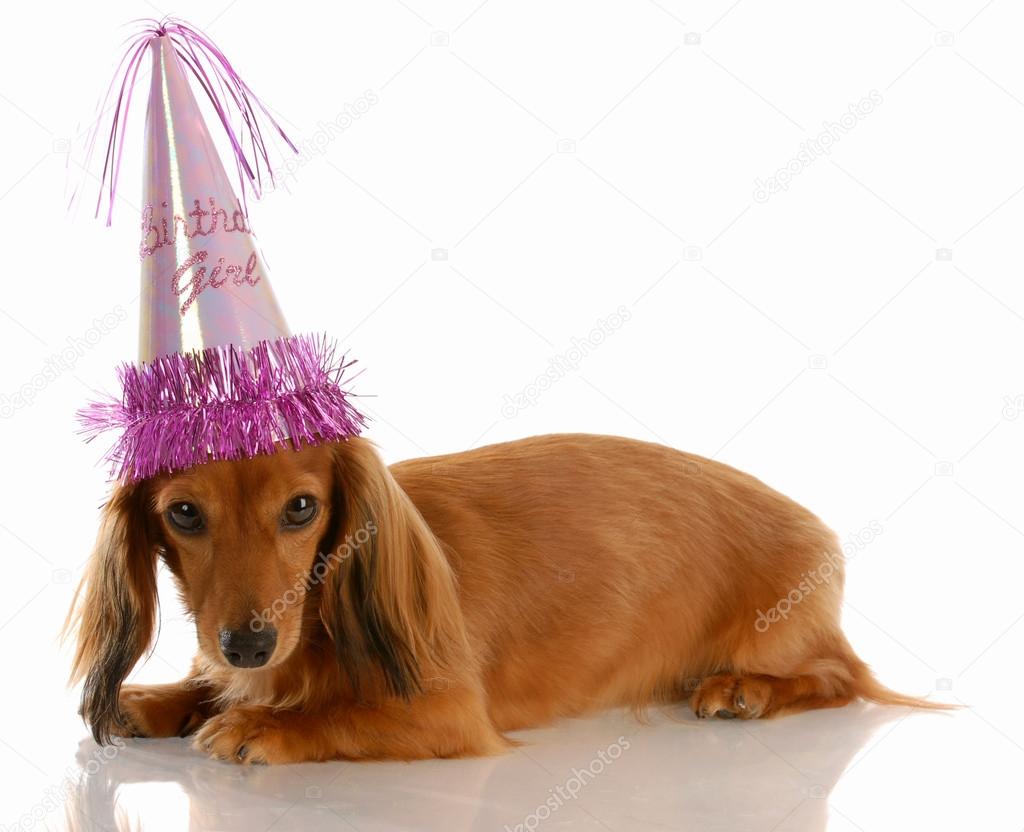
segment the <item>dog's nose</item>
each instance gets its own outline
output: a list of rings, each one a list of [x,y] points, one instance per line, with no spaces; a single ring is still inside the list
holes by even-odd
[[[276,631],[273,627],[267,626],[257,632],[249,628],[237,630],[222,629],[219,634],[219,640],[222,653],[231,665],[242,668],[254,668],[267,664],[276,644]]]

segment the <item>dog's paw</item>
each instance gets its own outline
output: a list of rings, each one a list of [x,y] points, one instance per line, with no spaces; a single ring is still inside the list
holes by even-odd
[[[111,728],[111,734],[126,737],[184,737],[192,733],[203,723],[205,716],[197,706],[195,693],[179,685],[123,685],[119,695],[119,705],[120,717]]]
[[[771,700],[771,685],[766,681],[750,676],[720,675],[705,678],[693,693],[691,699],[691,708],[700,719],[715,716],[728,719],[735,718],[752,719],[766,716]]]
[[[243,764],[271,764],[299,762],[309,758],[300,753],[302,744],[295,742],[294,731],[289,730],[283,718],[268,707],[249,705],[237,705],[209,719],[198,732],[193,743],[194,748],[216,759]]]

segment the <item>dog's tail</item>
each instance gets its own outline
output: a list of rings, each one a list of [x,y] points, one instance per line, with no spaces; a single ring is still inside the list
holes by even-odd
[[[859,658],[847,644],[848,654],[845,660],[852,677],[850,685],[851,691],[857,698],[880,704],[909,707],[918,709],[942,711],[959,709],[962,705],[946,703],[900,693],[890,689],[880,683],[868,665]]]

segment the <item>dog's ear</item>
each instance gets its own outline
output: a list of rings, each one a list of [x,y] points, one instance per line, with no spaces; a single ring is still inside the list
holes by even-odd
[[[111,728],[121,719],[117,700],[122,682],[151,643],[157,611],[156,567],[157,547],[152,538],[152,522],[148,515],[144,485],[117,485],[104,508],[101,525],[94,551],[69,613],[66,630],[77,629],[77,647],[72,668],[71,684],[84,679],[80,711],[90,726],[94,737],[101,744],[108,742]]]
[[[319,614],[335,645],[336,654],[360,697],[382,693],[408,698],[422,691],[428,679],[445,677],[446,669],[467,652],[464,628],[452,572],[438,540],[367,440],[351,439],[333,446],[336,470],[333,545],[325,547],[322,557],[327,562]]]

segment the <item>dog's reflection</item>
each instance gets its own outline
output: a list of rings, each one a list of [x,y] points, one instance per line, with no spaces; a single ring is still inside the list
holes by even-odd
[[[785,719],[753,722],[698,721],[676,710],[654,713],[646,726],[626,714],[613,713],[516,735],[524,744],[514,752],[500,757],[406,763],[336,763],[246,768],[207,759],[193,752],[185,740],[129,741],[106,760],[90,739],[82,742],[77,757],[83,776],[65,805],[68,828],[77,832],[145,830],[231,830],[348,829],[531,830],[552,823],[579,821],[583,828],[674,829],[708,827],[731,829],[824,830],[828,822],[828,796],[859,750],[890,725],[908,716],[907,709],[857,704],[839,710],[810,712]],[[620,751],[596,766],[601,751],[617,744]]]

